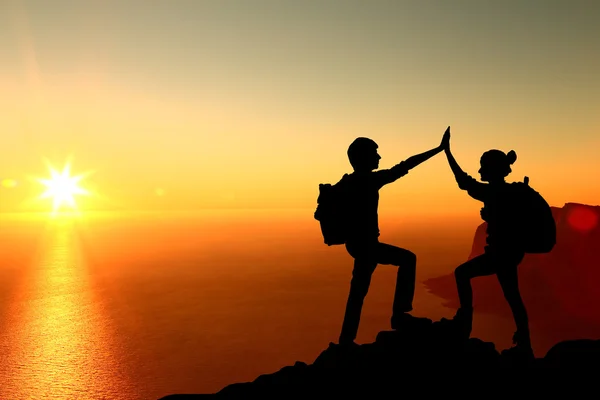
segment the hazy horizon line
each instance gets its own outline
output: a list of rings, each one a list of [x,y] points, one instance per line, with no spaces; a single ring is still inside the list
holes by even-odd
[[[218,213],[238,213],[242,212],[251,213],[278,212],[291,213],[297,212],[306,213],[310,218],[316,209],[316,203],[314,207],[207,207],[172,209],[149,208],[135,209],[112,209],[104,210],[100,209],[88,210],[40,211],[0,211],[0,218],[57,217],[87,217],[121,215],[175,215],[199,213],[203,214],[211,212]],[[477,217],[472,211],[448,212],[444,210],[434,211],[431,210],[418,212],[400,207],[387,207],[378,211],[380,216],[386,215],[401,216],[403,218],[413,219],[430,217],[435,218],[445,217],[449,219],[455,219],[459,218],[472,219]],[[592,207],[600,207],[600,204],[588,204],[569,201],[560,206],[551,205],[551,207],[562,208],[570,204],[575,204],[586,205]],[[386,218],[380,218],[380,224],[386,224]]]

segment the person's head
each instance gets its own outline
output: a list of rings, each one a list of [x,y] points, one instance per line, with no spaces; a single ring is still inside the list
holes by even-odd
[[[381,157],[377,152],[378,146],[374,140],[363,137],[358,137],[350,145],[347,152],[350,163],[355,171],[371,171],[378,168]]]
[[[493,182],[503,181],[506,176],[512,172],[511,165],[516,161],[517,157],[516,153],[513,149],[507,153],[494,149],[487,151],[481,156],[479,173],[482,181]]]

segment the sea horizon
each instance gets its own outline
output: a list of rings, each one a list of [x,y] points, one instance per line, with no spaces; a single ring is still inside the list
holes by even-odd
[[[86,390],[90,397],[154,398],[173,393],[208,393],[234,382],[253,379],[299,360],[310,363],[331,342],[337,342],[351,275],[352,260],[342,247],[324,245],[317,221],[297,210],[276,213],[269,209],[255,212],[171,212],[89,213],[82,219],[4,218],[0,228],[0,281],[2,296],[0,335],[3,348],[0,368],[1,398],[17,398],[33,395],[63,398]],[[475,225],[443,230],[391,221],[381,222],[381,240],[413,250],[419,257],[414,313],[436,319],[454,313],[423,288],[422,280],[446,273],[469,255]],[[379,331],[389,329],[395,267],[378,266],[366,301],[357,342],[372,342]],[[480,331],[487,332],[488,339],[497,335],[482,322]],[[505,331],[512,329],[508,320]]]

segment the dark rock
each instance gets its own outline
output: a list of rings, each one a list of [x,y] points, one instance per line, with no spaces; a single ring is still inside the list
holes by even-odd
[[[568,373],[574,368],[598,368],[600,357],[600,340],[582,340],[562,342],[553,347],[544,358],[532,359],[509,357],[497,351],[494,344],[475,338],[465,339],[451,333],[449,328],[434,324],[407,326],[401,331],[384,331],[379,333],[374,343],[351,346],[344,346],[332,343],[316,359],[311,366],[299,361],[276,372],[260,376],[252,382],[231,384],[210,398],[309,398],[326,396],[335,398],[365,396],[369,398],[387,398],[391,396],[411,395],[416,390],[423,395],[459,395],[463,398],[478,397],[495,397],[501,393],[517,397],[524,395],[556,394],[554,384],[578,381],[578,386],[569,388],[571,396],[587,382],[582,376]],[[162,399],[174,399],[184,395],[171,395]],[[555,382],[551,379],[554,375],[561,378]],[[194,398],[206,398],[206,394]]]

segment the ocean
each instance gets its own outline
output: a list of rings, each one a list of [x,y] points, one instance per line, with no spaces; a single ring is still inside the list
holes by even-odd
[[[0,399],[48,398],[53,399],[154,399],[173,393],[212,393],[231,383],[254,380],[260,374],[271,373],[297,361],[310,363],[339,336],[351,275],[353,261],[342,246],[325,246],[312,210],[209,210],[194,212],[89,213],[78,217],[62,217],[5,215],[0,218]],[[452,316],[455,310],[444,307],[442,300],[427,291],[421,281],[449,273],[469,256],[478,219],[437,221],[389,214],[380,224],[382,241],[412,250],[418,257],[417,283],[413,314],[434,319]],[[378,266],[364,305],[357,343],[372,342],[379,331],[389,329],[396,267]],[[496,343],[500,349],[509,346],[514,328],[513,321],[491,315],[477,315],[473,335]]]

